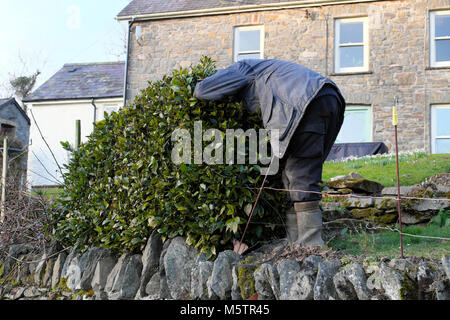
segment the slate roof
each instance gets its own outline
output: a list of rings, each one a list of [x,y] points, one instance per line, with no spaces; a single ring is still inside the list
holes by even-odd
[[[12,99],[10,98],[2,98],[4,99],[0,99],[0,107],[4,106],[2,105],[5,104],[10,100]]]
[[[242,6],[253,5],[275,4],[279,3],[298,2],[298,0],[133,0],[118,14],[117,18],[138,15],[175,12],[197,10],[222,8]]]
[[[5,99],[0,99],[0,110],[4,107],[5,107],[12,104],[13,105],[14,105],[30,125],[31,123],[31,122],[28,116],[16,100],[15,98],[7,98]]]
[[[125,62],[107,62],[105,63],[67,64],[26,98],[23,102],[30,102],[54,100],[86,99],[97,98],[109,98],[122,97],[124,88],[124,78]]]

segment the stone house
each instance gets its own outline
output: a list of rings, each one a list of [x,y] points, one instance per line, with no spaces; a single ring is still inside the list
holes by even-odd
[[[346,119],[337,142],[384,142],[392,153],[394,138],[394,128],[392,124],[392,107],[396,97],[398,102],[399,118],[398,130],[400,152],[421,149],[431,153],[450,153],[450,0],[302,0],[239,0],[235,1],[221,0],[134,0],[117,15],[117,21],[129,21],[128,52],[126,66],[126,101],[130,100],[146,86],[148,80],[154,80],[178,67],[197,63],[202,55],[207,55],[217,61],[218,68],[223,68],[242,58],[271,58],[292,61],[306,66],[330,78],[339,85],[347,102]]]
[[[13,165],[8,167],[13,170],[17,183],[23,186],[25,183],[27,168],[27,159],[29,139],[31,121],[25,112],[15,98],[9,98],[5,99],[0,99],[0,147],[1,145],[0,159],[2,158],[3,152],[3,137],[6,133],[9,136],[8,151],[9,158]],[[0,165],[0,173],[2,169]]]
[[[73,146],[75,145],[76,127],[76,121],[80,119],[81,127],[81,142],[85,141],[93,129],[93,123],[102,120],[105,112],[117,111],[123,104],[124,74],[124,62],[107,62],[99,63],[66,64],[43,84],[23,100],[26,105],[32,122],[30,136],[30,145],[28,179],[32,187],[45,187],[54,186],[63,181],[59,168],[68,162],[69,156],[68,152],[61,146],[61,142],[68,142]]]

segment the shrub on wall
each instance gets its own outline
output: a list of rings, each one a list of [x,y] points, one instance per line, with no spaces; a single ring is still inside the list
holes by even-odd
[[[224,132],[227,128],[257,129],[263,126],[258,114],[251,114],[239,103],[228,101],[218,102],[201,102],[192,95],[197,81],[215,73],[214,61],[204,56],[199,65],[177,70],[160,80],[153,82],[136,97],[133,103],[116,113],[105,115],[105,119],[95,124],[93,132],[86,143],[73,153],[64,173],[64,189],[52,213],[52,227],[55,237],[67,245],[75,244],[78,240],[82,248],[97,245],[125,251],[142,250],[151,232],[156,229],[163,237],[185,236],[188,243],[210,256],[215,254],[217,250],[231,247],[233,238],[240,238],[257,193],[253,188],[259,187],[263,179],[257,165],[221,164],[217,165],[197,164],[176,164],[170,160],[174,144],[170,138],[176,128],[186,129],[193,135],[195,121],[202,121],[203,131],[213,127]],[[285,231],[276,226],[282,223],[279,213],[286,201],[283,193],[264,191],[260,200],[245,238],[246,243],[253,244],[257,241],[276,236]],[[280,175],[269,176],[266,185],[281,186]],[[62,143],[65,148],[70,149],[69,143]],[[211,141],[202,143],[208,145]]]

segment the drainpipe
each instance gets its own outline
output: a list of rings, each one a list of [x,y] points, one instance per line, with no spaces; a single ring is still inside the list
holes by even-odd
[[[94,102],[95,101],[94,98],[91,98],[91,105],[93,106],[94,110],[94,115],[93,120],[95,124],[96,121],[97,107]]]
[[[124,88],[124,93],[123,106],[125,109],[127,97],[127,91],[128,71],[128,63],[129,59],[130,43],[130,38],[131,28],[135,20],[134,16],[128,24],[127,43],[126,57],[125,66]]]

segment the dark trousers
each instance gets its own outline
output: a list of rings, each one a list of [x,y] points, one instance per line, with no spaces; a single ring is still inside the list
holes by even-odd
[[[282,176],[283,182],[285,189],[294,190],[299,190],[312,191],[315,193],[297,192],[289,192],[290,198],[292,202],[316,201],[321,199],[321,189],[319,184],[322,178],[322,172],[323,164],[327,157],[335,141],[343,122],[345,106],[341,102],[335,95],[323,95],[314,99],[307,108],[305,113],[291,140],[285,155],[282,160],[281,165],[283,167]]]

